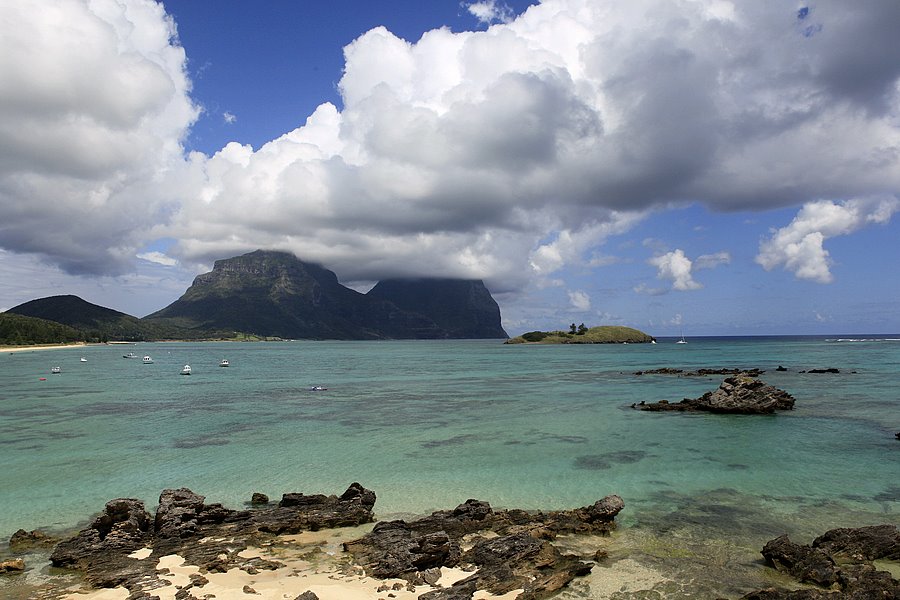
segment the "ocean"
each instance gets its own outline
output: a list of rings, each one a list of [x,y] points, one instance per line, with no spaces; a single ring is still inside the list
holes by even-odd
[[[61,532],[82,526],[112,497],[142,498],[152,512],[162,488],[187,487],[229,507],[239,508],[257,491],[278,500],[283,492],[340,493],[354,480],[375,491],[378,518],[407,518],[453,507],[471,497],[488,501],[496,508],[557,509],[580,507],[614,493],[626,501],[616,534],[604,541],[565,540],[567,545],[602,544],[610,557],[559,598],[733,597],[780,581],[761,565],[759,551],[765,542],[784,533],[805,544],[829,528],[900,522],[900,370],[900,336],[688,338],[688,345],[661,338],[658,343],[580,346],[503,345],[501,341],[451,341],[192,343],[143,343],[0,354],[0,557],[6,556],[5,541],[19,528]],[[632,403],[696,397],[719,386],[723,376],[634,375],[660,366],[684,369],[731,367],[764,369],[761,379],[794,395],[796,410],[771,416],[649,413],[632,410]],[[153,364],[122,357],[129,352],[152,356]],[[834,367],[840,374],[813,374],[800,371]],[[179,375],[184,364],[193,366],[191,376]],[[37,568],[29,582],[49,575]]]

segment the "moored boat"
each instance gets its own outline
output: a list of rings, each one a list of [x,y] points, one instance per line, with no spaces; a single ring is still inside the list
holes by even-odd
[[[184,366],[181,371],[180,375],[191,375],[192,373],[192,369],[190,365],[184,365]]]
[[[55,374],[59,374],[61,373],[61,369],[59,366],[55,366],[51,368],[51,373]]]
[[[137,359],[138,357],[137,355],[132,352],[128,352],[130,353],[123,355],[123,358],[130,359]]]
[[[153,362],[152,358],[148,355],[146,356],[144,356],[142,360],[143,364],[152,364]]]
[[[229,361],[226,359],[222,359],[219,364],[220,367],[229,367],[230,365]]]

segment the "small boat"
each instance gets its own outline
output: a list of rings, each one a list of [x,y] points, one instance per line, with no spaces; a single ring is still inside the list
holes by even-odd
[[[686,340],[684,339],[683,334],[681,338],[681,339],[676,341],[675,343],[678,344],[687,344]]]
[[[192,369],[190,365],[185,365],[182,369],[180,374],[183,375],[191,375],[192,371]]]
[[[54,374],[59,374],[61,373],[61,369],[59,366],[55,366],[51,368],[51,373]]]
[[[81,357],[79,361],[83,363],[88,361],[87,360],[85,357]]]
[[[222,367],[229,367],[230,365],[229,361],[226,359],[224,359],[220,361],[219,366]]]
[[[328,389],[322,386],[316,385],[315,385],[310,388],[310,391],[325,391]]]
[[[130,359],[135,359],[139,357],[132,352],[128,352],[130,353],[123,355],[123,358]]]
[[[143,364],[152,364],[153,362],[152,358],[148,355],[146,356],[144,356],[142,360]]]

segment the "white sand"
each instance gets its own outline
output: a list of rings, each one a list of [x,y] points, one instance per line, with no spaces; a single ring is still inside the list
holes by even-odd
[[[44,350],[48,350],[83,347],[87,345],[82,342],[81,343],[67,344],[40,345],[8,346],[0,346],[0,352],[11,353]]]
[[[368,577],[357,567],[349,574],[341,573],[335,559],[339,540],[354,537],[331,530],[281,537],[280,542],[290,538],[294,546],[269,548],[248,548],[239,554],[243,559],[259,558],[281,562],[284,566],[276,570],[262,570],[254,574],[235,568],[225,573],[208,573],[203,575],[208,583],[191,589],[193,596],[215,595],[216,600],[249,600],[253,598],[277,600],[292,600],[306,591],[312,591],[321,600],[385,600],[390,597],[399,600],[412,600],[435,588],[425,585],[415,587],[415,591],[409,591],[404,580],[380,580]],[[162,600],[174,600],[178,590],[191,583],[190,576],[199,573],[199,567],[186,564],[182,556],[168,555],[158,559],[156,567],[162,579],[169,584],[151,591]],[[130,593],[124,588],[80,591],[65,596],[65,600],[125,600]],[[461,569],[443,568],[439,584],[446,587],[472,574]],[[517,590],[501,596],[479,591],[473,597],[477,600],[513,600],[522,590]],[[130,556],[139,560],[152,560],[150,549],[146,548],[134,552]],[[316,564],[301,557],[304,554],[322,559]]]

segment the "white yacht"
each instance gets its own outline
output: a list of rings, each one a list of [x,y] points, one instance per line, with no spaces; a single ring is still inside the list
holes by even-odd
[[[142,360],[143,364],[151,364],[153,363],[153,359],[148,355],[146,356],[144,356]]]
[[[222,359],[219,364],[220,367],[229,367],[230,365],[229,361],[226,359]]]
[[[190,365],[185,365],[182,369],[180,374],[183,375],[191,375],[192,371],[192,369]]]

